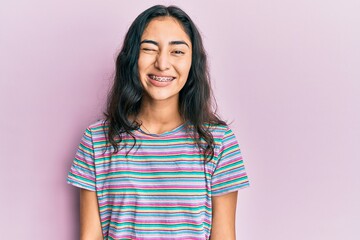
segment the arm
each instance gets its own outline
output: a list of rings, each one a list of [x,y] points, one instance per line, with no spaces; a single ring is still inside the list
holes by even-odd
[[[236,240],[235,231],[235,218],[237,199],[237,191],[231,192],[224,195],[218,196],[212,196],[212,222],[211,235],[210,240]]]
[[[83,189],[80,189],[80,240],[103,240],[99,211],[97,199],[96,192]]]

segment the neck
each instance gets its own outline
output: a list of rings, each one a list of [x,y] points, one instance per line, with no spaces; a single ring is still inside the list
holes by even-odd
[[[180,114],[178,104],[178,98],[170,99],[166,101],[151,101],[144,96],[141,106],[140,111],[136,119],[141,122],[144,127],[151,133],[159,134],[164,132],[169,131],[175,128],[183,123],[183,120]]]

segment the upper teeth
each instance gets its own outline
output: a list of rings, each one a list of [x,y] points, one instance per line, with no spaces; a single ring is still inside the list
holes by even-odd
[[[149,75],[150,78],[154,80],[163,82],[166,81],[170,81],[174,79],[173,77],[162,77],[154,75]]]

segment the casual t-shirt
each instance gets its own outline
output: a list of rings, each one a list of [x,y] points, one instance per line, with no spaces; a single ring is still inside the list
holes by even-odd
[[[237,141],[232,131],[228,126],[218,125],[210,125],[210,130],[214,138],[215,146],[214,158],[209,162],[205,162],[202,154],[184,124],[170,131],[160,134],[148,134],[140,129],[132,131],[136,138],[136,144],[131,150],[134,140],[130,135],[124,134],[119,152],[110,156],[114,149],[110,147],[106,148],[105,132],[109,129],[102,119],[86,128],[67,178],[68,183],[81,188],[96,192],[98,199],[102,230],[105,239],[208,239],[210,235],[212,216],[212,210],[211,197],[225,194],[249,186],[248,176],[245,171],[242,155]]]

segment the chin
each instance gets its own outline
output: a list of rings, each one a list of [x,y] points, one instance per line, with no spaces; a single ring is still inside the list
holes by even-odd
[[[146,100],[155,101],[165,101],[170,100],[176,98],[178,98],[179,94],[170,95],[168,94],[150,94],[152,93],[148,94],[147,93]]]

